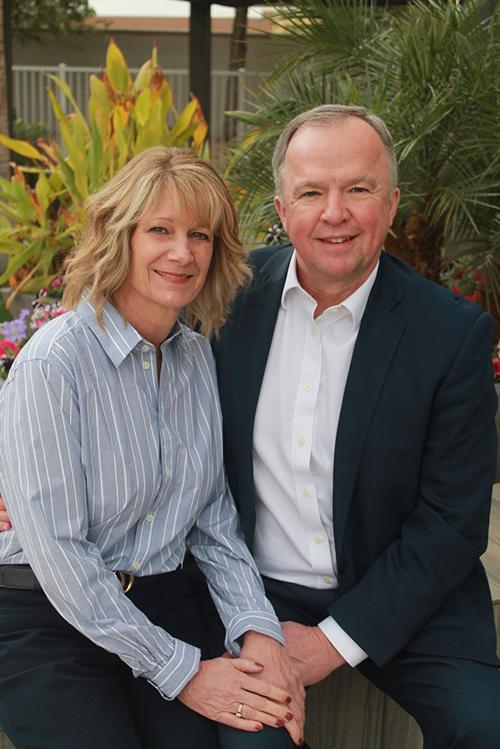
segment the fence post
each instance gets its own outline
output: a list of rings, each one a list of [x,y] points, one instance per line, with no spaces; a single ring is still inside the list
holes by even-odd
[[[237,107],[238,111],[244,110],[244,88],[246,80],[246,72],[245,68],[239,67],[237,73],[237,79],[236,83],[237,87]],[[244,123],[238,120],[236,129],[238,137],[242,134],[243,130]]]
[[[59,88],[57,88],[56,93],[57,98],[65,115],[68,113],[68,108],[69,104],[67,99]],[[64,83],[68,83],[68,78],[67,67],[65,63],[59,63],[58,66],[58,76]]]

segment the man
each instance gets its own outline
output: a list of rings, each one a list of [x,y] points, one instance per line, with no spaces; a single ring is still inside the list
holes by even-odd
[[[381,248],[398,206],[397,169],[391,137],[382,121],[361,108],[324,105],[298,116],[286,127],[277,144],[273,160],[277,196],[274,203],[292,245],[252,252],[253,286],[241,292],[215,349],[224,419],[226,468],[244,531],[284,630],[305,685],[319,682],[344,663],[353,665],[418,719],[428,748],[492,749],[500,745],[500,682],[489,588],[479,557],[485,550],[496,453],[494,416],[496,401],[489,353],[492,335],[490,318],[480,308],[429,282]],[[286,734],[274,731],[267,735],[268,747],[288,746]],[[253,746],[250,738],[232,734],[222,746]]]

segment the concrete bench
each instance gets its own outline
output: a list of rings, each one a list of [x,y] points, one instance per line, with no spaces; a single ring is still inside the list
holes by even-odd
[[[345,666],[320,685],[316,685],[309,690],[307,704],[306,739],[313,749],[409,749],[422,749],[423,744],[420,730],[414,719],[355,670]],[[500,655],[500,484],[495,484],[494,491],[488,549],[483,558],[488,576],[494,607]],[[14,749],[13,745],[0,730],[0,749]]]

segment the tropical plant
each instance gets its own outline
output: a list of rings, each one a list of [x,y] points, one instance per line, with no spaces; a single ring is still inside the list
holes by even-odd
[[[51,280],[59,274],[64,258],[79,236],[83,215],[83,206],[88,195],[97,189],[134,155],[153,145],[191,145],[201,153],[206,150],[207,125],[195,96],[179,113],[172,103],[172,91],[158,63],[156,48],[133,80],[121,52],[115,43],[111,42],[107,51],[106,66],[99,77],[91,76],[87,121],[80,110],[68,85],[56,76],[48,75],[54,87],[48,88],[48,95],[58,123],[59,141],[39,139],[36,147],[28,142],[0,135],[0,143],[29,161],[30,165],[12,165],[12,179],[0,179],[0,253],[8,256],[7,269],[0,276],[0,285],[9,283],[14,289],[7,302],[8,307],[18,291],[34,293],[50,285]],[[66,115],[56,92],[67,100],[71,111]],[[34,188],[28,183],[27,173]]]
[[[272,200],[274,191],[270,166],[272,149],[285,123],[298,113],[317,105],[331,102],[364,105],[384,118],[394,136],[399,164],[402,199],[393,232],[386,245],[389,250],[403,257],[427,276],[437,281],[452,261],[466,257],[467,263],[485,275],[484,302],[498,316],[500,305],[500,64],[500,8],[485,21],[475,0],[417,0],[396,9],[381,8],[368,0],[294,0],[293,4],[281,7],[281,36],[293,42],[295,50],[264,84],[251,113],[236,112],[232,115],[249,126],[245,137],[235,146],[227,173],[240,209],[241,222],[248,242],[262,239],[275,218]]]

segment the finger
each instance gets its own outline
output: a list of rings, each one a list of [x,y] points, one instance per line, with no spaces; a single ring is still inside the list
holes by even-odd
[[[249,692],[263,696],[278,703],[288,705],[292,702],[292,697],[287,691],[264,680],[255,678],[246,674],[242,679],[241,684],[242,688]]]
[[[231,664],[234,668],[243,673],[259,673],[263,671],[264,665],[255,661],[245,658],[231,658]]]
[[[6,531],[8,530],[12,527],[10,523],[11,522],[4,522],[0,521],[0,532]]]
[[[274,728],[286,728],[294,741],[300,739],[303,734],[303,726],[301,722],[296,720],[290,712],[285,718],[277,717],[267,711],[258,709],[247,703],[242,703],[239,707],[241,717],[247,720],[252,720]]]
[[[261,731],[263,728],[263,724],[257,721],[240,718],[231,713],[219,713],[217,716],[217,721],[233,728],[249,732]]]
[[[288,704],[279,703],[251,692],[244,693],[240,704],[243,704],[245,711],[252,710],[268,716],[266,724],[275,726],[278,719],[283,724],[297,719],[297,717],[293,712]]]

